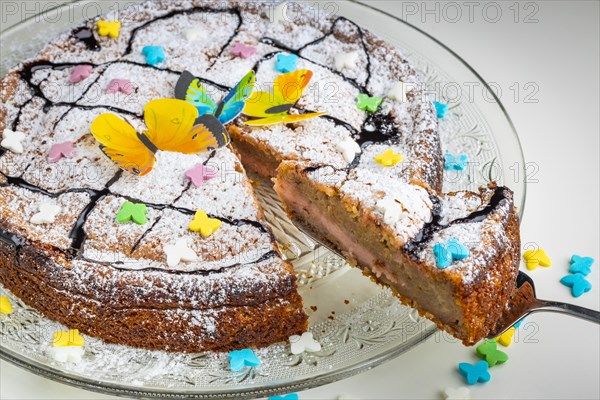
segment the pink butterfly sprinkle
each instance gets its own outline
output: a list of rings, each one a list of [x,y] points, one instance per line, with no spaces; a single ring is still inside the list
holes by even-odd
[[[119,91],[123,93],[128,95],[134,92],[134,88],[130,80],[124,79],[112,79],[109,84],[106,91],[112,94],[116,93]]]
[[[64,157],[65,158],[72,158],[75,156],[74,145],[72,141],[69,141],[53,145],[48,155],[48,161],[51,163],[55,163]]]
[[[203,164],[199,163],[185,173],[185,176],[191,180],[192,184],[196,187],[202,186],[203,182],[207,181],[216,177],[217,175],[217,171],[209,167],[204,166]]]
[[[241,43],[237,43],[232,49],[231,47],[231,53],[242,58],[248,58],[255,54],[258,50],[254,47],[245,45],[246,44]]]
[[[71,74],[70,81],[72,83],[77,83],[89,77],[93,71],[93,67],[90,65],[77,65],[73,70]]]

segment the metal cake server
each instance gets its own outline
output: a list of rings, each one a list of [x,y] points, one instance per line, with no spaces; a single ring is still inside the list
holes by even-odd
[[[512,327],[516,323],[532,313],[546,311],[566,314],[600,324],[600,312],[568,303],[537,299],[535,291],[535,286],[532,278],[520,270],[516,280],[516,287],[507,304],[503,313],[492,330],[488,333],[488,338],[495,338]]]

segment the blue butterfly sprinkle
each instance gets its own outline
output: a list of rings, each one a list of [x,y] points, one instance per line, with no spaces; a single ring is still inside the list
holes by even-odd
[[[519,328],[522,323],[523,323],[525,319],[524,318],[520,320],[513,325],[513,326],[515,329]]]
[[[489,366],[487,362],[482,360],[473,365],[469,363],[464,362],[458,364],[459,371],[465,378],[468,384],[472,385],[478,382],[487,382],[492,378],[488,370]]]
[[[228,357],[230,364],[230,369],[235,372],[235,371],[239,371],[246,366],[251,367],[255,367],[260,365],[261,363],[260,359],[257,357],[251,349],[244,349],[230,352]]]
[[[276,70],[283,73],[288,73],[297,70],[296,64],[297,60],[298,60],[298,56],[291,54],[278,54],[276,64]]]
[[[587,280],[583,274],[579,273],[574,274],[565,276],[559,281],[564,285],[571,288],[572,296],[575,297],[579,297],[583,294],[591,290],[592,284]]]
[[[290,394],[289,394],[281,396],[273,396],[268,398],[268,400],[299,400],[299,398],[298,394],[294,393]]]
[[[142,53],[146,58],[146,63],[149,65],[154,66],[161,62],[166,61],[166,56],[164,50],[161,46],[146,46],[142,49]]]
[[[444,168],[447,170],[454,170],[461,171],[465,169],[468,162],[468,156],[464,154],[455,155],[448,153],[444,154],[445,161]]]
[[[441,103],[436,101],[433,102],[436,109],[437,117],[440,118],[440,119],[445,117],[447,113],[448,109],[448,104]]]
[[[573,255],[571,259],[571,265],[569,271],[572,273],[579,273],[585,276],[589,275],[591,272],[591,267],[595,260],[591,257],[582,257],[577,255]]]
[[[450,238],[445,245],[442,243],[438,243],[433,246],[433,252],[436,257],[436,261],[438,268],[443,269],[447,267],[455,260],[460,260],[464,259],[470,255],[469,250],[463,245],[455,238]]]

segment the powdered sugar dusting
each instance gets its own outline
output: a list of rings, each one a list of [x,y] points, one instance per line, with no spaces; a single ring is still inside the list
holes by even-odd
[[[65,193],[57,198],[53,198],[18,187],[2,186],[0,190],[0,209],[2,209],[2,215],[0,222],[9,231],[22,236],[33,242],[43,245],[49,245],[63,250],[70,249],[72,240],[68,235],[78,216],[90,199],[87,193]],[[56,218],[55,222],[51,224],[37,225],[30,222],[31,218],[39,211],[39,206],[44,203],[61,206],[61,211]]]

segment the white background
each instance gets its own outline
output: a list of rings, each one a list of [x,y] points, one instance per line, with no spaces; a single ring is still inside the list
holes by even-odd
[[[515,23],[513,1],[501,2],[503,17],[496,23],[487,22],[481,11],[486,2],[455,2],[464,10],[463,17],[453,22],[444,15],[442,2],[377,1],[370,3],[406,19],[442,41],[470,63],[487,81],[496,82],[504,92],[502,100],[519,133],[527,161],[538,165],[537,183],[529,183],[522,232],[523,243],[536,242],[548,252],[554,264],[551,268],[532,271],[539,297],[570,302],[598,310],[600,306],[600,275],[597,261],[589,278],[594,287],[592,291],[577,299],[572,298],[568,290],[558,282],[568,269],[568,260],[573,253],[599,258],[599,66],[599,1],[556,1],[520,2],[516,7],[522,11]],[[600,398],[600,326],[559,315],[539,314],[528,318],[514,344],[505,350],[510,356],[508,363],[493,368],[491,382],[470,387],[473,398],[512,398],[567,399]],[[457,362],[477,360],[473,350],[437,334],[428,341],[396,359],[359,376],[299,394],[301,399],[335,399],[341,395],[350,399],[390,399],[441,398],[441,390],[448,386],[457,387],[465,384],[457,371]],[[41,378],[0,361],[0,399],[101,399],[110,397],[80,390]],[[540,89],[533,97],[538,103],[525,102],[523,96],[515,101],[509,88],[516,83],[522,86],[531,81]],[[533,24],[524,22],[529,12],[535,12]],[[476,7],[471,21],[466,7]],[[439,12],[428,15],[424,10],[437,8]],[[415,7],[416,15],[406,14]]]

